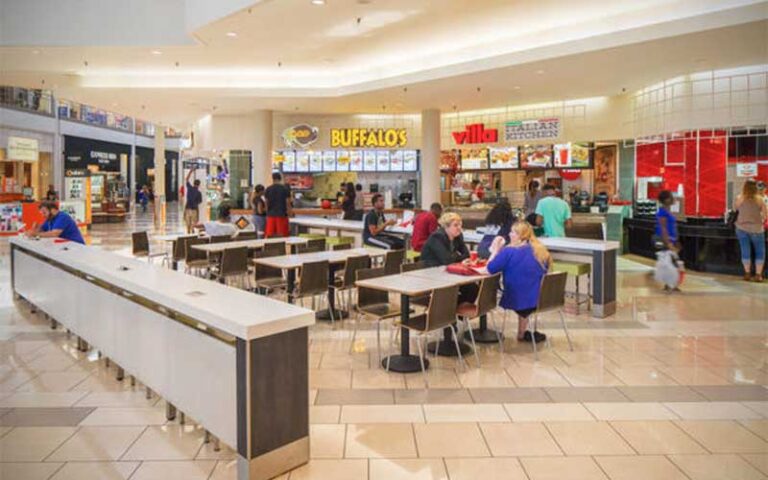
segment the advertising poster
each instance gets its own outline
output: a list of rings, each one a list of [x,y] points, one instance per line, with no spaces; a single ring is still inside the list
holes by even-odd
[[[362,151],[358,150],[352,150],[349,152],[350,162],[350,166],[349,170],[355,172],[363,172],[363,164]]]
[[[403,170],[403,150],[395,150],[391,152],[390,159],[390,171],[398,172]]]
[[[376,170],[377,160],[376,151],[372,150],[365,150],[363,153],[363,170],[366,172],[375,172]]]
[[[521,168],[525,169],[546,168],[550,168],[552,165],[552,145],[524,145],[521,150],[520,158]]]
[[[403,171],[410,172],[414,172],[418,170],[418,152],[415,150],[404,150],[403,153]]]
[[[323,171],[330,172],[336,171],[336,151],[323,151]]]
[[[390,172],[390,150],[381,150],[377,152],[377,171],[382,172]]]
[[[337,161],[336,162],[336,170],[340,172],[345,172],[349,171],[350,167],[350,152],[346,150],[340,150],[336,152]]]
[[[481,170],[488,169],[488,149],[484,148],[477,149],[461,149],[461,170]]]
[[[309,153],[309,172],[323,172],[323,153],[320,151],[313,151]]]
[[[489,149],[490,161],[490,169],[518,169],[519,165],[518,150],[516,146],[511,146],[509,147],[504,147],[498,148],[492,147]]]
[[[595,150],[595,167],[594,192],[597,194],[605,192],[609,198],[613,197],[616,193],[617,171],[617,145],[598,146]]]

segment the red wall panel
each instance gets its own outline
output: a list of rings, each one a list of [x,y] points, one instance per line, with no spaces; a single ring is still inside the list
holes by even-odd
[[[697,139],[685,140],[685,157],[684,178],[685,216],[697,216],[698,185],[697,178]]]
[[[700,138],[699,143],[699,202],[698,215],[703,216],[719,217],[725,213],[726,183],[727,142],[725,138],[712,137],[714,138]]]
[[[638,145],[636,149],[636,177],[655,177],[661,175],[661,169],[664,164],[664,143],[655,143],[651,144],[646,144]]]

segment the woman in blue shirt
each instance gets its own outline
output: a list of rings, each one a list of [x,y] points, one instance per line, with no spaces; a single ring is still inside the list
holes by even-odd
[[[528,330],[528,317],[537,309],[542,279],[551,266],[551,257],[545,246],[539,242],[533,232],[533,227],[527,222],[517,222],[511,228],[509,245],[505,246],[505,240],[501,237],[496,237],[490,248],[491,256],[487,268],[488,272],[492,274],[502,272],[504,290],[500,304],[502,308],[515,311],[518,316],[518,341],[530,342],[535,340],[537,344],[545,340],[546,336],[538,331],[532,334]]]
[[[677,220],[671,212],[671,207],[676,203],[673,195],[669,190],[664,190],[660,192],[658,197],[659,207],[656,214],[656,224],[655,231],[656,241],[662,243],[662,248],[674,251],[679,253],[680,247],[677,229]]]

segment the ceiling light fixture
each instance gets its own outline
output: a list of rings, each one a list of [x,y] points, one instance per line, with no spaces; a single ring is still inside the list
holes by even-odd
[[[519,90],[522,88],[519,86],[514,86],[513,89],[515,90]]]
[[[318,6],[322,6],[326,4],[326,1],[324,0],[311,0],[311,3],[314,5]]]
[[[153,50],[152,49],[151,54],[156,55],[162,55],[162,51],[158,50]]]
[[[237,37],[237,33],[232,31],[228,32],[226,34],[227,37],[231,37],[232,38]]]
[[[32,51],[32,54],[36,55],[40,53],[40,51],[36,49]]]
[[[545,71],[540,69],[541,70],[537,70],[535,73],[539,75],[541,75],[545,73]]]

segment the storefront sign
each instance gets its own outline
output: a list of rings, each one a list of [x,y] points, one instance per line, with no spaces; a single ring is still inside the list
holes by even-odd
[[[90,175],[90,171],[86,168],[70,168],[72,169],[67,169],[65,172],[65,177],[89,177]]]
[[[737,177],[756,177],[758,173],[758,167],[757,162],[751,162],[747,163],[736,163],[736,171]]]
[[[393,148],[406,146],[407,142],[407,133],[405,129],[379,129],[352,128],[348,129],[331,129],[331,139],[330,143],[331,147],[358,148]]]
[[[118,157],[117,154],[109,152],[91,151],[90,154],[90,158],[96,160],[98,164],[103,165],[109,165],[114,162],[116,162]]]
[[[569,181],[574,181],[580,178],[583,170],[577,169],[563,169],[559,171],[561,179]]]
[[[317,141],[319,134],[319,128],[306,124],[300,124],[288,128],[283,131],[282,136],[283,140],[287,147],[296,147],[305,148]]]
[[[493,143],[498,143],[498,129],[485,129],[483,123],[477,124],[467,125],[464,131],[456,132],[452,132],[452,135],[456,143],[461,145],[466,144]]]
[[[505,141],[518,141],[548,139],[555,139],[560,136],[561,124],[559,118],[545,118],[541,119],[526,120],[509,122],[505,124]]]
[[[39,149],[38,140],[29,138],[10,136],[8,139],[8,147],[7,156],[9,160],[24,161],[37,161]]]

